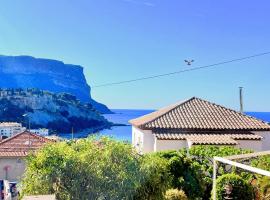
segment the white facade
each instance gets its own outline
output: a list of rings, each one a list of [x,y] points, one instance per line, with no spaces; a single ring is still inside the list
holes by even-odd
[[[21,123],[13,122],[3,122],[1,123],[0,124],[0,136],[3,136],[10,137],[14,135],[22,132],[26,130],[26,129],[24,126],[23,128]]]
[[[253,133],[257,135],[259,135],[263,137],[262,141],[261,139],[262,143],[262,150],[270,150],[270,131],[254,131]]]
[[[185,140],[159,140],[153,135],[151,130],[143,130],[136,127],[132,126],[132,145],[136,148],[139,153],[146,153],[159,151],[168,150],[176,150],[187,147],[187,141]]]
[[[190,148],[192,147],[192,143],[190,141],[186,140],[162,140],[158,139],[153,135],[151,130],[143,130],[136,127],[132,126],[132,145],[136,148],[139,153],[145,153],[161,151],[166,150],[178,150],[184,148]],[[262,132],[258,131],[257,132],[253,132],[254,134],[262,136],[264,138],[261,140],[236,140],[239,144],[234,146],[236,147],[246,149],[251,149],[255,151],[263,151],[270,150],[270,131],[264,131],[266,132],[260,131]]]
[[[0,157],[0,179],[3,180],[7,179],[6,180],[18,182],[22,177],[26,167],[26,165],[25,161],[23,157]]]
[[[188,144],[186,140],[159,140],[155,138],[154,150],[155,152],[159,151],[170,150],[178,150],[183,148],[187,148],[188,146]]]
[[[33,133],[34,133],[41,136],[48,136],[49,134],[49,130],[44,128],[40,128],[42,129],[31,129],[30,132]]]
[[[155,139],[154,135],[153,135],[151,130],[142,130],[133,126],[132,127],[132,143],[135,148],[136,148],[139,153],[145,153],[152,152],[154,151],[154,147]]]

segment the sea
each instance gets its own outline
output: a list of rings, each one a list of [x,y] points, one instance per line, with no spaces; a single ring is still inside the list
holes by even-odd
[[[104,114],[103,116],[108,120],[116,124],[123,124],[127,126],[114,126],[110,129],[106,129],[99,132],[97,135],[104,136],[112,137],[113,138],[119,140],[131,142],[132,132],[130,124],[127,122],[130,120],[150,113],[154,111],[155,110],[143,110],[123,109],[113,109],[111,110],[115,113],[113,114]],[[246,112],[246,114],[251,116],[262,120],[268,122],[270,122],[270,112]],[[85,137],[88,135],[82,134],[74,134],[74,137]],[[62,134],[60,136],[65,138],[69,138],[72,136],[69,134]]]

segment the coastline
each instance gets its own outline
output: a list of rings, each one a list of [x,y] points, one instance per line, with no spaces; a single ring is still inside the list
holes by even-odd
[[[112,123],[113,124],[109,127],[103,128],[105,127],[100,127],[97,129],[88,129],[78,133],[74,133],[74,137],[77,138],[82,138],[87,137],[92,134],[97,134],[105,136],[112,137],[118,140],[122,140],[131,142],[132,128],[130,124],[127,122],[131,119],[136,118],[154,111],[155,110],[147,110],[125,109],[113,109],[111,110],[115,113],[113,114],[103,114],[103,115],[108,121]],[[245,112],[246,114],[260,119],[269,123],[270,119],[270,112]],[[59,136],[67,139],[71,139],[71,133],[66,133],[68,134],[58,134]]]

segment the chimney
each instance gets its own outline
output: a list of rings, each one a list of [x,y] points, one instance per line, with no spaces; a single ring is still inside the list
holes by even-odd
[[[239,91],[240,103],[240,112],[243,113],[243,95],[242,91],[243,87],[239,87]]]

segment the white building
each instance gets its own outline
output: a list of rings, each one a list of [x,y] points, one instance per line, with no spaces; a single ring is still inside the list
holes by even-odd
[[[177,150],[185,147],[189,148],[193,145],[229,145],[248,149],[252,149],[256,151],[270,150],[270,125],[263,121],[241,113],[207,101],[195,97],[180,103],[174,104],[144,116],[129,121],[132,125],[132,143],[140,153],[154,152],[164,150]]]
[[[41,129],[31,129],[30,132],[33,133],[38,134],[36,135],[44,136],[44,137],[49,135],[49,130],[44,128],[39,128]]]
[[[14,135],[22,132],[26,130],[26,129],[24,126],[23,128],[21,123],[13,122],[3,122],[1,123],[0,124],[0,136],[3,136],[10,137]]]

